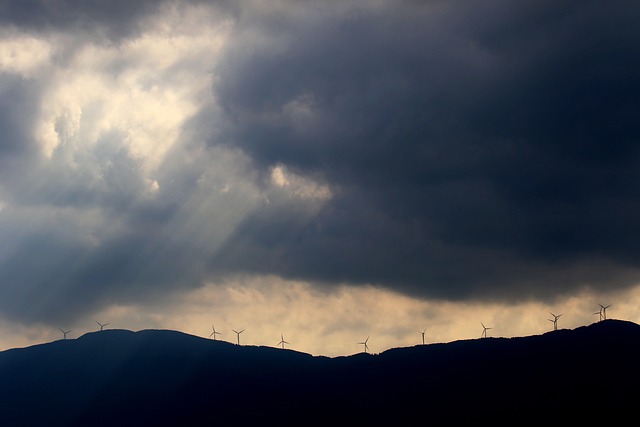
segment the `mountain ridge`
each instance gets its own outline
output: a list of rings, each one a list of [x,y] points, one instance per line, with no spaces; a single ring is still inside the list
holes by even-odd
[[[318,424],[334,420],[410,422],[416,411],[423,411],[432,422],[444,422],[508,419],[526,414],[529,419],[547,417],[554,413],[577,416],[594,408],[622,416],[635,409],[634,389],[640,378],[640,326],[632,322],[609,319],[571,330],[562,329],[538,335],[507,338],[493,337],[393,348],[377,354],[360,353],[339,357],[316,356],[294,350],[271,347],[236,345],[169,330],[109,330],[87,333],[80,337],[0,352],[0,423],[7,426],[182,425],[254,424],[284,415],[294,425],[311,416]]]

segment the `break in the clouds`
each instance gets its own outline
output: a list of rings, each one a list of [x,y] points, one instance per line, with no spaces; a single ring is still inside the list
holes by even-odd
[[[637,285],[640,185],[638,112],[640,49],[639,8],[634,2],[384,1],[313,2],[203,1],[125,2],[35,1],[0,1],[0,312],[3,317],[25,321],[69,319],[125,301],[140,301],[246,275],[301,280],[318,286],[373,285],[424,298],[514,300],[570,295],[586,288],[602,291]]]

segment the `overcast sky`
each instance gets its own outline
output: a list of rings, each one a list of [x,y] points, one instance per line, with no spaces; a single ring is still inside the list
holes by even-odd
[[[0,0],[0,349],[61,338],[59,328],[75,330],[69,337],[97,329],[96,321],[127,329],[172,328],[207,337],[213,323],[229,342],[236,339],[231,329],[246,328],[247,344],[276,345],[281,333],[301,351],[332,355],[361,351],[357,344],[370,335],[372,351],[418,343],[425,327],[432,341],[480,337],[483,322],[501,337],[547,332],[549,312],[564,313],[558,327],[574,327],[596,321],[599,304],[612,304],[609,315],[640,322],[640,142],[640,5],[633,1],[267,1],[172,1]]]

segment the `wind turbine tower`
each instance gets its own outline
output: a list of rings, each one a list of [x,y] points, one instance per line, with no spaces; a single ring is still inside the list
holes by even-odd
[[[103,331],[104,327],[108,325],[110,323],[101,324],[101,323],[96,321],[96,322],[100,327],[100,331]]]
[[[556,315],[552,313],[549,313],[555,318],[553,319],[547,319],[552,322],[553,322],[554,331],[557,330],[557,322],[559,317],[563,315],[562,314]]]
[[[422,330],[424,331],[419,332],[422,336],[422,343],[424,346],[425,342],[425,337],[426,329]]]
[[[214,325],[212,325],[212,332],[209,336],[210,339],[212,336],[215,341],[216,339],[216,335],[221,334],[221,333],[216,331]]]
[[[600,305],[602,314],[602,320],[606,320],[607,319],[606,314],[606,309],[612,305],[605,305],[607,306]]]
[[[285,341],[282,334],[281,335],[281,341],[277,344],[280,345],[281,345],[283,349],[285,348],[285,344],[290,344],[289,342]]]
[[[357,344],[364,345],[364,352],[367,353],[369,348],[368,349],[368,344],[367,344],[369,337],[366,338],[368,339],[364,340],[366,341],[360,342]]]
[[[67,334],[72,331],[71,330],[67,331],[62,330],[64,329],[59,328],[59,329],[63,334],[63,339],[67,340]]]
[[[231,330],[237,334],[237,345],[240,345],[240,334],[246,329],[243,329],[239,331],[233,330],[233,329]]]
[[[592,313],[595,315],[599,315],[599,320],[602,321],[603,319],[603,313],[602,308],[597,312]]]
[[[483,326],[483,331],[481,337],[483,338],[487,338],[487,331],[494,328],[486,327],[481,321],[482,328]]]

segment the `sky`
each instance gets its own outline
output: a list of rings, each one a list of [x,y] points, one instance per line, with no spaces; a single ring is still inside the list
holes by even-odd
[[[238,330],[243,345],[277,346],[282,335],[292,349],[318,355],[337,356],[361,352],[366,338],[371,352],[420,344],[424,330],[427,343],[480,338],[485,324],[489,336],[512,337],[545,333],[553,328],[552,314],[561,314],[557,328],[573,328],[599,321],[599,305],[610,305],[606,316],[640,323],[640,26],[640,4],[632,1],[473,1],[347,0],[343,1],[71,0],[0,0],[0,350],[58,340],[66,329],[70,339],[99,329],[98,322],[120,329],[172,329],[207,338],[215,326],[219,339],[236,343]]]

